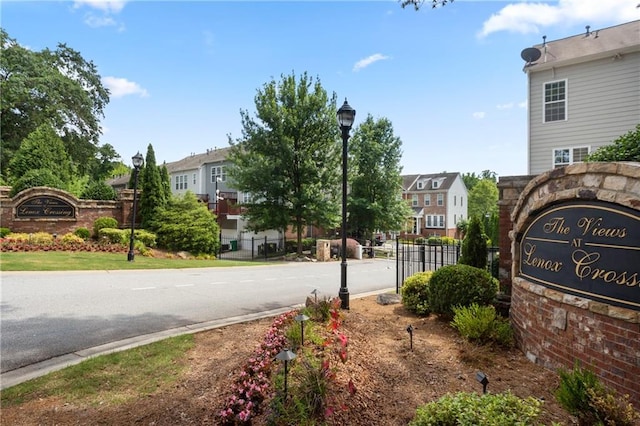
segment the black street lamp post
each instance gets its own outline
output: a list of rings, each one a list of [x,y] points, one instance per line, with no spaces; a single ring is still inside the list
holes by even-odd
[[[134,185],[133,202],[133,206],[131,218],[131,224],[130,243],[128,255],[128,261],[134,261],[135,254],[134,253],[134,238],[135,222],[137,206],[137,193],[138,177],[139,171],[144,162],[143,156],[139,152],[134,156],[132,157],[132,161],[134,168]]]
[[[342,223],[341,234],[342,238],[341,247],[341,284],[339,294],[342,309],[349,309],[349,293],[347,285],[347,189],[347,157],[349,133],[355,118],[356,112],[347,102],[345,97],[345,102],[337,112],[337,118],[341,129],[343,145],[342,148]]]

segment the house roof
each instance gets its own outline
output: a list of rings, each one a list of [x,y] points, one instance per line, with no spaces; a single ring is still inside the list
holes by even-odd
[[[429,191],[437,191],[448,190],[459,175],[459,173],[447,173],[427,174],[403,175],[402,178],[403,191],[418,191],[422,192]],[[434,180],[441,180],[441,182],[437,189],[432,189],[428,182],[433,181]],[[424,189],[418,189],[417,184],[420,180],[428,184],[422,188]]]
[[[189,170],[194,170],[201,167],[205,164],[225,161],[230,151],[231,147],[225,147],[223,148],[217,148],[208,150],[204,153],[198,154],[193,154],[180,160],[174,162],[166,163],[165,164],[169,173],[172,173]]]
[[[604,58],[609,56],[613,59],[620,59],[627,53],[640,51],[640,20],[601,29],[586,28],[584,33],[554,41],[549,41],[533,46],[540,51],[540,58],[530,64],[525,65],[525,71],[534,72],[549,69],[553,67],[568,65]]]

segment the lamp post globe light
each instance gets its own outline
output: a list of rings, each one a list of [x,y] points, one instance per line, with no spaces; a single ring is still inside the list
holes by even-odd
[[[134,182],[133,205],[131,217],[131,225],[130,242],[128,256],[128,261],[134,261],[135,254],[134,253],[134,238],[135,222],[137,206],[137,191],[138,179],[139,171],[142,166],[144,162],[144,158],[140,152],[136,152],[138,153],[132,157],[132,163],[134,167]]]
[[[341,235],[342,239],[341,244],[341,284],[339,294],[342,309],[349,309],[349,293],[347,285],[347,245],[346,243],[347,237],[347,158],[349,133],[355,119],[356,111],[350,106],[345,97],[345,102],[337,112],[337,119],[341,129],[343,146],[342,147],[342,220]]]

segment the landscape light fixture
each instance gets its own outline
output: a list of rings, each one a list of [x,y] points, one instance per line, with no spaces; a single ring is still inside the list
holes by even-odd
[[[411,325],[409,325],[406,329],[406,330],[409,334],[410,338],[410,350],[414,349],[413,348],[413,333],[414,327]]]
[[[134,261],[135,254],[134,253],[134,238],[135,222],[137,206],[137,193],[138,179],[139,171],[142,166],[144,162],[144,158],[140,152],[137,152],[132,158],[132,162],[134,169],[134,182],[133,205],[131,217],[131,225],[130,242],[128,256],[128,261]]]
[[[287,348],[285,348],[280,352],[276,355],[276,359],[284,361],[284,402],[287,398],[287,386],[288,366],[288,362],[296,358],[296,354]]]
[[[347,221],[347,157],[349,133],[355,119],[356,111],[350,106],[345,97],[345,102],[337,112],[337,119],[341,130],[343,146],[342,147],[342,223],[341,234],[342,238],[341,245],[341,284],[339,294],[342,309],[349,310],[349,293],[347,285],[347,261],[346,257],[347,249],[346,245]]]
[[[295,321],[300,323],[301,329],[301,346],[304,346],[304,324],[308,319],[309,321],[310,317],[304,314],[300,314],[294,317]]]
[[[487,392],[487,386],[489,382],[486,376],[483,372],[477,372],[476,375],[476,379],[483,387],[483,394],[486,394]]]

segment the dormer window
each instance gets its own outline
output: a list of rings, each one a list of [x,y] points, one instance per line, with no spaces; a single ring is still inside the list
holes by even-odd
[[[432,189],[437,189],[440,185],[440,181],[438,180],[433,180],[432,183]]]
[[[417,184],[417,188],[418,190],[422,190],[424,187],[424,182],[422,181],[418,181]]]

